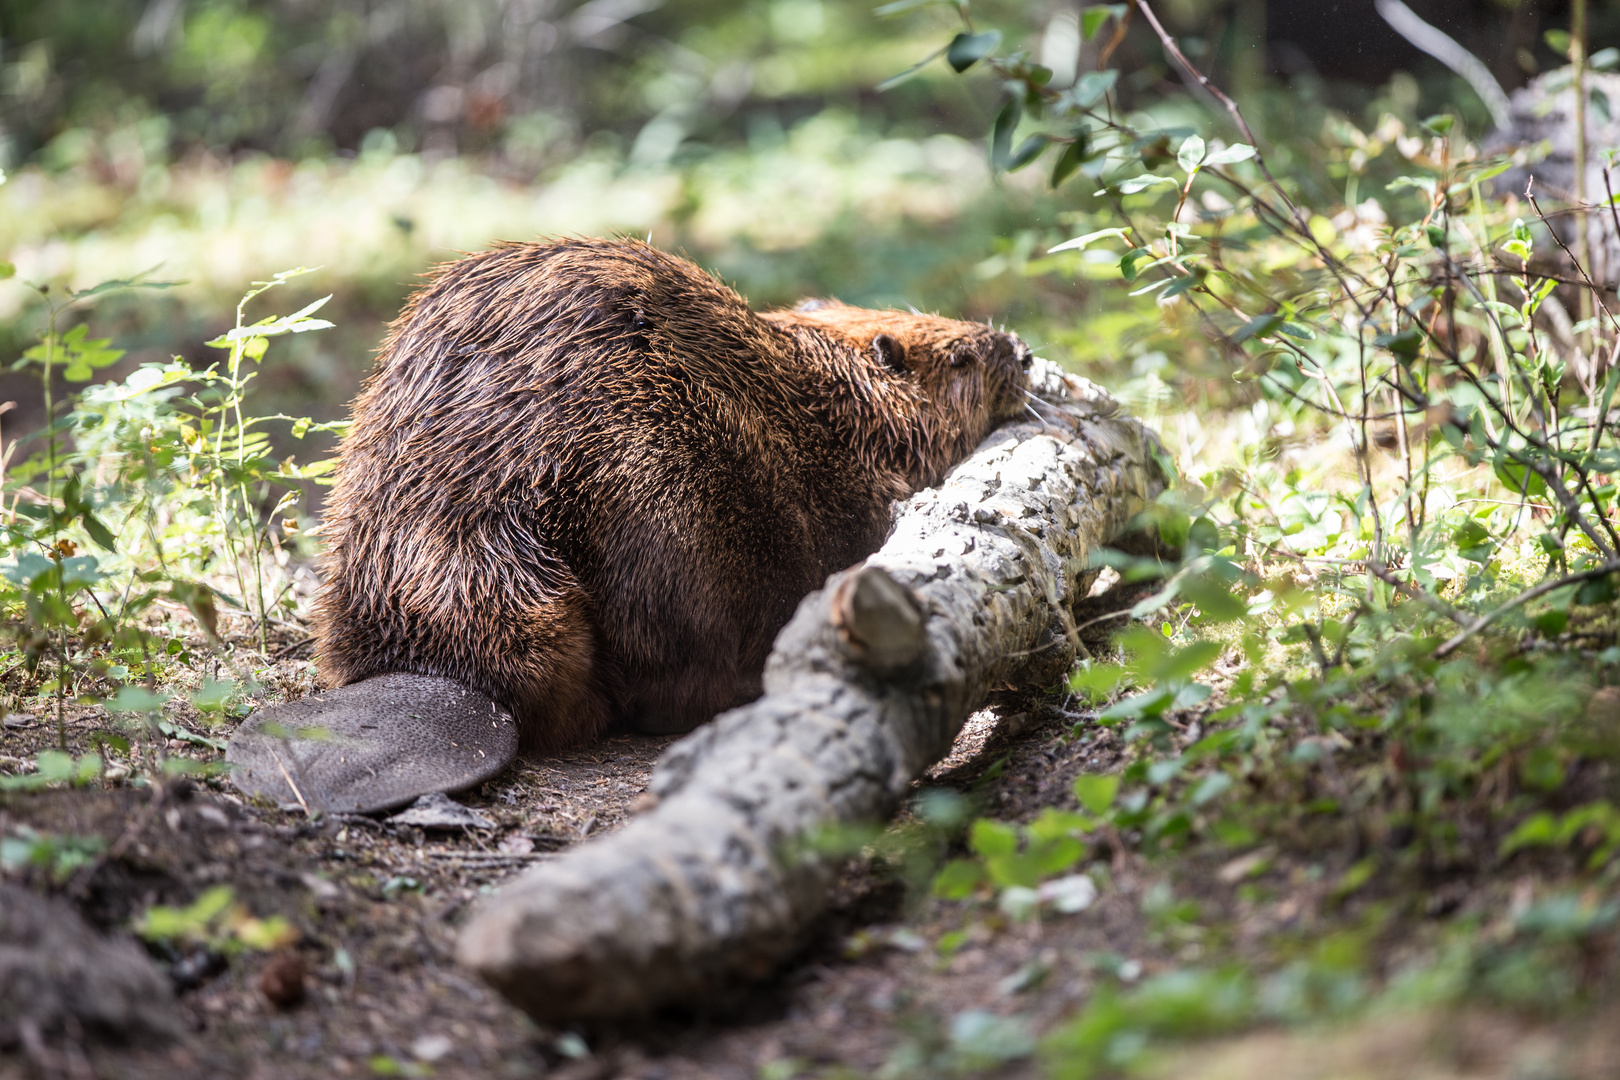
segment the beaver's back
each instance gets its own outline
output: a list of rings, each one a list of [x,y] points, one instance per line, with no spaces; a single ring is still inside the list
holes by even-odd
[[[708,715],[740,696],[737,671],[761,666],[771,638],[805,591],[880,542],[891,491],[875,492],[825,423],[814,421],[816,386],[802,370],[792,336],[753,313],[737,295],[685,261],[633,242],[578,241],[547,246],[509,245],[452,263],[405,308],[359,401],[327,513],[327,587],[318,605],[319,656],[327,679],[341,684],[393,669],[456,677],[513,707],[535,743],[555,745],[600,726],[611,714]],[[559,699],[588,715],[557,717]],[[535,674],[521,655],[547,656]],[[656,700],[634,688],[656,685]]]

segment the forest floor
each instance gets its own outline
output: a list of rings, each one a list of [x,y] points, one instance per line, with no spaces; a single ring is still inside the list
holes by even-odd
[[[1257,954],[1281,927],[1311,928],[1337,908],[1332,879],[1281,853],[1265,871],[1274,886],[1261,901],[1239,890],[1255,860],[1195,853],[1151,860],[1117,851],[1096,901],[1081,912],[1016,921],[916,894],[874,860],[852,860],[831,910],[798,957],[772,980],[670,1015],[570,1031],[541,1029],[454,963],[454,939],[470,908],[484,894],[572,846],[616,829],[632,815],[667,738],[620,735],[554,759],[527,761],[458,800],[485,814],[490,826],[443,830],[357,817],[316,819],[247,804],[220,778],[152,787],[105,785],[0,795],[0,836],[99,837],[105,854],[85,873],[23,875],[35,889],[69,900],[94,927],[120,935],[156,904],[181,910],[220,884],[254,917],[285,917],[297,941],[271,953],[178,943],[158,957],[175,985],[186,1034],[166,1046],[72,1044],[52,1063],[14,1049],[0,1058],[0,1080],[48,1075],[131,1077],[531,1076],[767,1080],[839,1076],[1038,1075],[1033,1041],[1075,1012],[1103,981],[1132,980],[1198,960],[1213,942],[1166,925],[1149,898],[1163,882],[1200,904],[1203,924],[1222,927],[1226,947]],[[1472,1008],[1376,1012],[1347,1027],[1264,1031],[1165,1055],[1151,1070],[1165,1076],[1208,1078],[1596,1078],[1620,1075],[1620,1009],[1600,1007],[1576,1017],[1537,1020]],[[1125,756],[1117,732],[1065,707],[1062,697],[1006,701],[971,718],[951,755],[919,783],[969,793],[983,815],[1024,823],[1048,807],[1074,807],[1074,776],[1118,770]],[[1482,877],[1449,883],[1414,901],[1437,913],[1510,904],[1525,882]],[[0,753],[24,759],[57,745],[55,718],[11,715]],[[68,749],[83,754],[107,720],[98,708],[66,713]],[[217,761],[215,749],[177,738],[166,752]],[[307,664],[287,662],[281,686],[307,684]],[[286,991],[289,970],[304,993]]]

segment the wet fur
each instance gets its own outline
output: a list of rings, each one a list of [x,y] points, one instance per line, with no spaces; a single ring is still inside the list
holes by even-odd
[[[937,481],[1000,421],[1020,410],[1028,350],[1014,337],[980,324],[819,301],[763,315],[691,262],[634,241],[578,240],[504,246],[446,264],[403,310],[356,405],[326,517],[325,587],[316,606],[319,663],[329,684],[340,685],[394,670],[462,680],[514,710],[530,750],[553,750],[591,738],[615,720],[654,731],[684,731],[756,695],[770,644],[803,595],[883,544],[893,501]]]

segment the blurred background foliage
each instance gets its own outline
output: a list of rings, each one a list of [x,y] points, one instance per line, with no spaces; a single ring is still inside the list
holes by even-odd
[[[264,406],[335,418],[353,394],[385,325],[423,268],[496,239],[627,231],[688,251],[763,306],[829,293],[854,303],[913,306],[1012,324],[1055,359],[1095,370],[1156,361],[1115,289],[1103,294],[1037,255],[1108,209],[1081,181],[1054,195],[1034,172],[993,178],[982,144],[998,100],[985,75],[958,79],[941,60],[887,92],[878,85],[936,50],[957,25],[950,4],[879,14],[869,0],[144,0],[0,0],[0,164],[12,177],[0,191],[0,251],[18,265],[19,279],[0,284],[0,351],[15,356],[38,332],[40,302],[19,280],[80,287],[146,270],[185,284],[161,295],[106,302],[96,317],[128,352],[125,369],[178,352],[197,362],[247,283],[296,265],[324,267],[298,285],[307,298],[333,291],[335,332],[293,342],[264,371]],[[1454,101],[1476,131],[1486,115],[1460,81],[1388,30],[1367,0],[1174,0],[1162,13],[1193,59],[1238,93],[1278,165],[1315,201],[1336,202],[1346,171],[1316,144],[1330,112],[1370,129],[1387,113],[1409,122]],[[1559,2],[1432,0],[1415,8],[1471,47],[1509,88],[1558,61],[1542,32],[1568,20]],[[973,19],[1052,69],[1056,86],[1095,66],[1102,42],[1081,40],[1078,4],[989,2],[974,6]],[[1206,123],[1208,117],[1138,20],[1109,61],[1126,73],[1114,99],[1120,109],[1156,109],[1162,122]],[[0,393],[19,404],[7,427],[39,426],[38,390],[13,377]],[[1617,19],[1611,4],[1593,11],[1594,41]]]

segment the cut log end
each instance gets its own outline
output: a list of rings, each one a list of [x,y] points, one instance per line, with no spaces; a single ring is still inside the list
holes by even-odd
[[[864,566],[837,582],[833,589],[831,621],[849,658],[878,675],[891,675],[915,664],[927,651],[928,643],[925,622],[916,597],[880,567]]]

